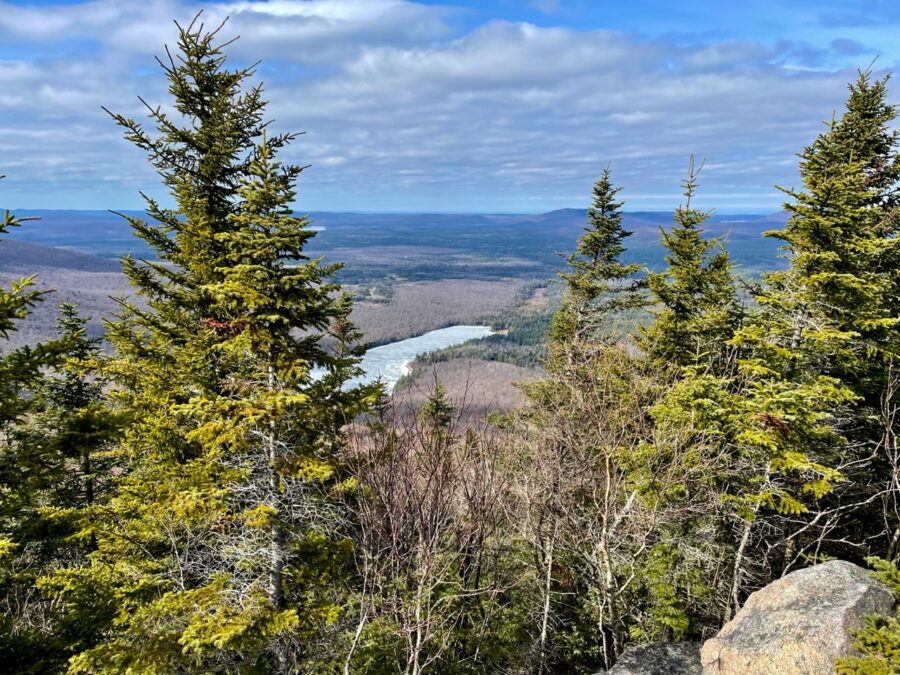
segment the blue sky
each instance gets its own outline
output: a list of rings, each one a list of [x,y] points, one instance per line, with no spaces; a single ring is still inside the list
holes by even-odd
[[[782,199],[773,185],[796,185],[796,155],[845,99],[847,81],[875,58],[876,73],[893,70],[900,59],[900,3],[895,0],[833,1],[591,0],[273,0],[196,3],[188,0],[106,0],[38,2],[0,2],[0,175],[0,205],[17,208],[139,208],[139,190],[164,199],[165,193],[140,152],[127,145],[100,106],[139,117],[138,95],[165,106],[165,83],[152,58],[174,39],[173,19],[186,21],[201,7],[211,22],[230,15],[226,33],[242,37],[230,50],[235,64],[259,60],[276,129],[307,131],[286,154],[289,160],[312,165],[300,180],[299,210],[535,212],[587,204],[593,180],[609,161],[630,209],[669,210],[679,202],[679,184],[690,154],[707,158],[701,184],[701,204],[726,212],[775,210]]]

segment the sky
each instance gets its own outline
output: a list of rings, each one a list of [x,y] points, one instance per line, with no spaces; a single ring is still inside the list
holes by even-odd
[[[138,96],[165,108],[169,103],[165,78],[153,59],[176,41],[173,20],[187,22],[201,8],[209,25],[230,17],[222,35],[240,37],[227,51],[234,67],[263,60],[256,77],[264,83],[274,129],[306,132],[282,155],[285,160],[310,166],[299,179],[298,211],[459,212],[534,213],[589,204],[592,183],[609,163],[629,210],[668,210],[676,207],[690,154],[706,160],[700,179],[699,205],[725,213],[774,211],[784,199],[774,185],[797,186],[797,154],[842,107],[848,82],[870,64],[878,76],[897,68],[900,57],[900,3],[896,0],[756,0],[749,2],[714,0],[243,0],[199,3],[188,0],[75,0],[0,2],[0,175],[0,205],[10,208],[140,209],[141,191],[166,201],[166,193],[141,152],[130,146],[100,106],[140,119],[144,115]],[[899,82],[891,87],[891,101],[900,101]]]

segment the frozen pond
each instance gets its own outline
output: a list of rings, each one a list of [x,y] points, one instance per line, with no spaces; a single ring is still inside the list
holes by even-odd
[[[360,378],[362,382],[371,382],[380,377],[390,392],[401,376],[407,372],[408,365],[418,356],[434,351],[463,343],[469,340],[484,338],[494,332],[489,326],[476,326],[458,325],[429,332],[419,336],[373,348],[366,352],[362,360],[361,366],[366,373],[364,377]],[[351,384],[358,383],[354,380]]]

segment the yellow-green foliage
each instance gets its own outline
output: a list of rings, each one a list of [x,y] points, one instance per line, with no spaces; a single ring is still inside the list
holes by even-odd
[[[341,576],[348,554],[333,499],[344,426],[372,402],[380,387],[344,387],[358,372],[358,333],[349,321],[350,303],[330,277],[340,266],[308,258],[303,249],[315,234],[308,219],[290,211],[301,167],[280,164],[275,155],[294,135],[267,135],[260,87],[246,85],[253,69],[228,70],[216,35],[197,20],[179,32],[179,58],[165,68],[179,123],[161,109],[150,110],[156,137],[128,117],[113,115],[132,143],[145,150],[171,192],[177,208],[167,210],[148,198],[147,218],[128,217],[137,235],[156,251],[159,262],[124,261],[124,271],[146,306],[123,302],[120,316],[107,327],[114,353],[100,365],[115,382],[114,398],[133,419],[115,453],[120,463],[115,495],[102,505],[84,508],[96,546],[90,557],[48,576],[42,585],[74,614],[86,613],[85,583],[93,582],[104,597],[114,597],[115,614],[98,613],[95,642],[71,660],[73,672],[286,672],[318,634],[340,615]]]
[[[123,268],[140,301],[124,301],[106,331],[112,353],[102,352],[73,307],[61,307],[60,338],[50,343],[0,354],[0,668],[15,672],[128,673],[415,672],[591,672],[611,666],[630,642],[702,638],[718,629],[756,586],[804,562],[869,549],[897,561],[896,413],[900,356],[900,157],[896,107],[887,103],[886,81],[864,72],[851,87],[847,108],[800,154],[801,189],[787,191],[789,221],[771,236],[784,242],[787,264],[741,294],[724,241],[703,231],[711,213],[695,207],[699,171],[692,162],[672,227],[661,232],[667,267],[655,273],[621,261],[628,235],[609,168],[596,182],[586,227],[561,276],[565,295],[550,329],[544,379],[521,386],[529,404],[483,434],[455,429],[461,416],[440,385],[403,424],[386,425],[380,386],[349,386],[359,373],[360,335],[350,320],[351,300],[333,280],[340,266],[309,257],[312,221],[291,211],[302,168],[277,160],[294,135],[268,133],[262,89],[248,84],[253,68],[228,69],[219,37],[196,21],[179,31],[178,53],[162,61],[172,105],[150,106],[152,132],[128,116],[112,115],[170,188],[173,209],[148,198],[146,217],[125,216],[156,260],[123,259]],[[838,661],[842,675],[900,674],[900,616],[870,617],[856,635],[857,655]],[[29,276],[0,291],[0,339],[5,339],[43,296]],[[368,436],[353,453],[346,446],[347,430],[378,405]],[[897,564],[872,558],[876,576],[900,594]],[[622,321],[644,306],[652,309],[647,325],[633,331]],[[545,320],[522,316],[530,336]],[[0,234],[20,223],[6,212]]]
[[[856,632],[854,647],[862,655],[840,659],[836,665],[838,675],[892,675],[900,672],[900,621],[899,617],[873,615],[865,617],[865,626]],[[873,576],[890,587],[896,598],[900,595],[900,571],[896,563],[876,558],[869,558],[868,561],[875,570]]]

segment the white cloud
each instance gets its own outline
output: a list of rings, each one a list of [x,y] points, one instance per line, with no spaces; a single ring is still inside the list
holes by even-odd
[[[303,2],[284,0],[268,0],[261,2],[240,2],[223,5],[223,11],[229,14],[246,12],[263,14],[278,17],[299,17],[319,18],[325,20],[351,22],[370,21],[378,18],[388,11],[404,7],[409,7],[410,3],[399,0],[310,0]]]
[[[689,153],[710,157],[702,194],[729,204],[772,203],[772,183],[794,183],[794,155],[819,129],[818,121],[840,105],[851,72],[817,64],[801,72],[797,44],[653,39],[611,31],[586,31],[495,21],[459,34],[449,9],[402,0],[272,0],[210,5],[203,18],[210,26],[231,15],[222,36],[242,36],[229,50],[242,64],[265,58],[261,71],[278,129],[306,130],[287,157],[313,166],[301,180],[302,208],[511,210],[585,203],[597,172],[611,160],[618,179],[642,206],[668,207],[649,195],[675,195]],[[197,7],[174,0],[136,2],[95,1],[46,9],[0,3],[0,28],[23,54],[0,60],[0,172],[10,175],[0,186],[0,195],[14,193],[17,206],[41,206],[34,200],[56,200],[58,206],[135,207],[138,188],[162,193],[142,154],[126,145],[100,106],[139,116],[138,92],[154,103],[166,103],[165,84],[151,57],[176,38],[172,18],[189,21]]]

